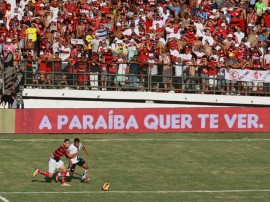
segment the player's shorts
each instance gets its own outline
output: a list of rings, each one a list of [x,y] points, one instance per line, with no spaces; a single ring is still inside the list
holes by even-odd
[[[49,173],[54,173],[56,169],[58,169],[65,163],[61,160],[58,161],[58,162],[54,159],[51,158],[49,162]]]
[[[74,172],[76,167],[76,165],[83,166],[81,165],[85,164],[85,162],[82,158],[78,158],[79,161],[75,164],[73,164],[69,167],[69,171]]]

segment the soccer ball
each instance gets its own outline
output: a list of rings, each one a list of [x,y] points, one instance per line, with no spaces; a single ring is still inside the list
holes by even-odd
[[[102,189],[104,191],[109,191],[110,185],[108,183],[104,183],[106,184],[103,184]]]

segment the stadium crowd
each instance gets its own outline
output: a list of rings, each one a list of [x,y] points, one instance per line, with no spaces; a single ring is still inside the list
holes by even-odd
[[[151,0],[68,0],[22,0],[10,1],[3,0],[0,12],[0,50],[3,67],[18,66],[23,66],[26,73],[26,85],[50,86],[54,84],[61,85],[67,88],[71,86],[86,86],[90,89],[112,90],[116,86],[120,87],[127,85],[140,89],[150,81],[152,90],[161,87],[166,91],[190,89],[195,91],[204,93],[216,89],[225,94],[238,93],[244,89],[250,92],[270,92],[269,82],[239,82],[225,79],[225,73],[231,69],[241,69],[270,71],[270,10],[268,6],[268,1],[260,0]]]

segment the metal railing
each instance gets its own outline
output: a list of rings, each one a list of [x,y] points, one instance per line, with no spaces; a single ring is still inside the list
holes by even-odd
[[[224,78],[226,77],[214,76],[210,76],[206,74],[202,74],[199,67],[195,73],[191,75],[189,67],[186,66],[178,76],[175,75],[175,65],[171,65],[164,74],[164,64],[157,63],[157,74],[151,74],[151,68],[148,64],[144,64],[145,69],[141,68],[141,72],[137,74],[130,74],[127,72],[123,72],[123,74],[108,72],[107,73],[99,72],[94,73],[86,70],[84,71],[76,72],[73,68],[72,72],[62,71],[54,71],[54,65],[52,62],[52,71],[44,73],[38,71],[38,67],[37,64],[30,67],[26,67],[23,61],[26,82],[25,85],[28,88],[55,89],[64,89],[97,90],[126,91],[139,91],[162,92],[187,93],[206,94],[216,94],[239,95],[248,95],[269,96],[270,92],[270,83],[237,81],[229,81]],[[117,68],[115,72],[119,72]]]
[[[16,75],[15,72],[15,67],[7,67],[9,68],[4,68],[2,72],[1,73],[1,79],[0,77],[1,82],[0,83],[3,95],[9,95],[13,93],[14,93],[14,80]]]

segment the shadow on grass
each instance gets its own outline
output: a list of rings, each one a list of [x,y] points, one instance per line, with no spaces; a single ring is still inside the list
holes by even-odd
[[[73,173],[75,174],[71,177],[67,177],[67,181],[70,182],[73,180],[71,179],[76,179],[82,182],[83,183],[88,183],[90,182],[82,181],[82,175],[81,175],[77,173]]]
[[[33,180],[30,182],[34,183],[32,182],[47,183],[51,183],[53,180],[56,184],[58,182],[55,180],[55,176],[56,176],[55,174],[52,178],[46,177],[44,177],[44,180]],[[72,177],[68,176],[66,181],[69,182],[70,182],[74,179],[81,181],[81,182],[85,182],[83,181],[82,181],[81,176],[80,174],[76,173],[74,173],[74,175]],[[61,181],[61,180],[62,179],[58,180]]]
[[[53,178],[44,177],[44,180],[33,180],[30,182],[34,182],[45,183],[51,183]]]

